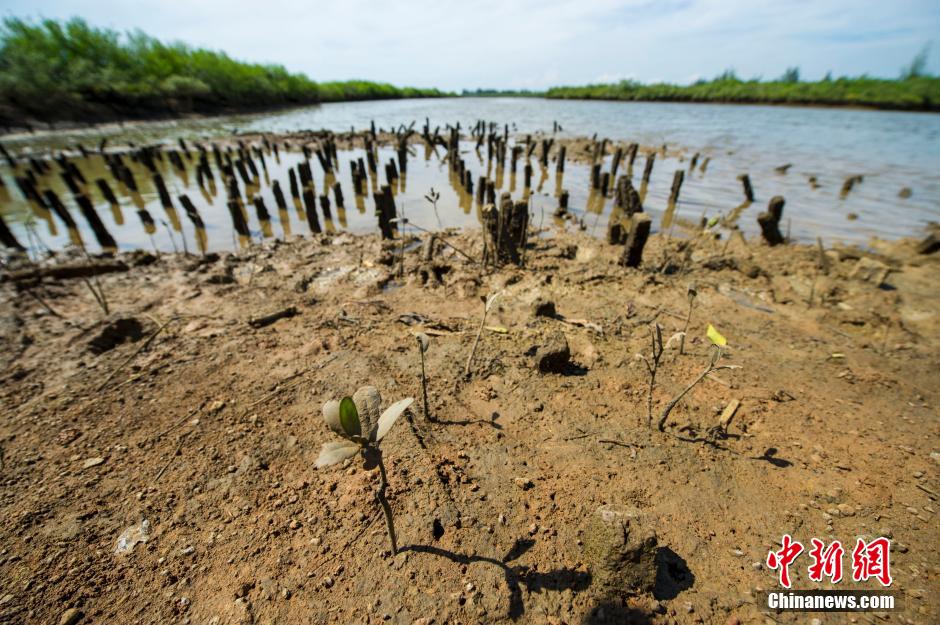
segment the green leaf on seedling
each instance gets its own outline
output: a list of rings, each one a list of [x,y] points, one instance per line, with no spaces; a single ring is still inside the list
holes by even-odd
[[[706,335],[709,340],[714,344],[718,346],[723,346],[727,345],[727,341],[725,337],[721,334],[709,323],[707,330]]]
[[[351,436],[361,436],[361,424],[356,406],[351,397],[346,396],[341,400],[339,409],[341,426],[346,433]]]

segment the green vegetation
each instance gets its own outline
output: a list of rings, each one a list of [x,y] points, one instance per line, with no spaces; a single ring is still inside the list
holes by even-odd
[[[474,90],[464,89],[461,94],[464,97],[545,97],[544,92],[538,91],[531,91],[526,89],[520,90],[506,90],[478,88]]]
[[[163,43],[139,31],[123,35],[113,30],[94,28],[78,17],[65,22],[50,20],[33,23],[16,18],[7,18],[0,29],[0,123],[11,125],[30,119],[46,121],[75,120],[97,120],[162,116],[192,112],[207,113],[254,108],[333,101],[446,96],[436,89],[397,88],[392,85],[362,81],[316,83],[302,74],[291,74],[282,66],[244,63],[232,59],[224,53],[190,47],[182,43]]]
[[[645,85],[630,81],[608,84],[551,88],[545,94],[547,98],[652,101],[824,105],[842,105],[894,109],[940,111],[940,78],[923,75],[924,62],[916,59],[898,80],[880,79],[867,77],[827,79],[815,82],[800,82],[798,68],[789,68],[781,78],[771,81],[741,80],[731,70],[710,81],[700,81],[688,86],[661,84]]]

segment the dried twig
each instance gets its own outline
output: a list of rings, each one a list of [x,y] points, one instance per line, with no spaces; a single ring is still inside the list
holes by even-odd
[[[285,308],[263,316],[249,319],[248,324],[252,327],[257,329],[270,325],[283,318],[289,318],[298,315],[299,313],[298,309],[294,306],[290,306]]]
[[[23,289],[44,308],[48,312],[52,315],[58,318],[63,318],[63,316],[53,309],[47,302],[31,289],[28,287]]]
[[[184,433],[180,438],[180,442],[174,451],[171,455],[170,458],[155,477],[152,484],[156,484],[162,476],[172,463],[181,450],[185,440],[188,433]]]
[[[734,369],[739,367],[735,365],[719,365],[717,364],[721,357],[721,350],[719,346],[715,345],[715,351],[705,370],[691,383],[686,387],[667,404],[661,413],[658,424],[658,430],[664,431],[666,421],[671,411],[680,400],[693,388],[707,376],[714,371],[725,369]]]

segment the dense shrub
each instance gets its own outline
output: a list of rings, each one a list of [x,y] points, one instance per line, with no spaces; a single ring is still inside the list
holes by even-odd
[[[0,29],[0,116],[8,122],[36,118],[46,121],[149,116],[185,112],[204,112],[329,101],[440,96],[440,91],[398,87],[364,81],[317,83],[303,75],[290,73],[282,66],[245,63],[231,59],[225,53],[189,47],[181,43],[164,43],[139,31],[123,35],[113,30],[94,28],[78,17],[65,22],[50,20],[33,23],[17,18],[7,18]]]

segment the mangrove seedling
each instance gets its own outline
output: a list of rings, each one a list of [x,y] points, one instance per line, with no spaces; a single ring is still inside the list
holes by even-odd
[[[713,350],[708,364],[704,371],[691,383],[672,399],[665,407],[660,416],[658,424],[658,428],[661,432],[664,431],[666,421],[671,411],[680,400],[700,382],[706,378],[712,372],[723,369],[735,369],[740,367],[736,365],[718,365],[722,355],[722,347],[727,346],[727,340],[709,323],[706,335],[708,339],[712,342]]]
[[[424,411],[425,417],[429,422],[434,420],[430,412],[428,399],[425,360],[425,354],[429,346],[429,338],[424,332],[416,334],[416,339],[418,344],[421,362],[421,376],[423,397]]]
[[[662,336],[662,328],[659,323],[654,323],[650,328],[650,332],[652,348],[651,358],[647,358],[641,354],[637,355],[643,360],[647,367],[650,378],[649,382],[647,402],[647,411],[648,427],[652,427],[652,399],[656,376],[661,358],[664,351]]]
[[[434,213],[438,223],[438,229],[443,229],[437,208],[437,203],[440,198],[440,193],[436,191],[432,186],[429,192],[424,198],[432,205]]]
[[[484,306],[483,314],[481,320],[471,351],[466,362],[465,371],[464,373],[465,377],[470,377],[470,372],[471,364],[480,340],[483,329],[484,329],[487,316],[490,310],[500,294],[499,291],[498,293],[492,294],[485,298],[483,298]]]
[[[380,482],[375,494],[384,514],[393,556],[398,552],[396,536],[391,508],[386,496],[388,481],[381,450],[379,444],[400,416],[413,403],[413,397],[399,400],[380,413],[382,400],[379,391],[374,386],[362,386],[350,397],[345,397],[338,401],[332,399],[323,405],[323,415],[328,427],[344,440],[324,443],[316,463],[316,469],[326,467],[360,455],[367,470],[379,468]]]
[[[694,284],[690,284],[687,291],[688,303],[689,304],[687,316],[683,330],[681,334],[680,341],[679,354],[684,355],[684,344],[690,322],[695,299],[697,295],[697,291]]]

